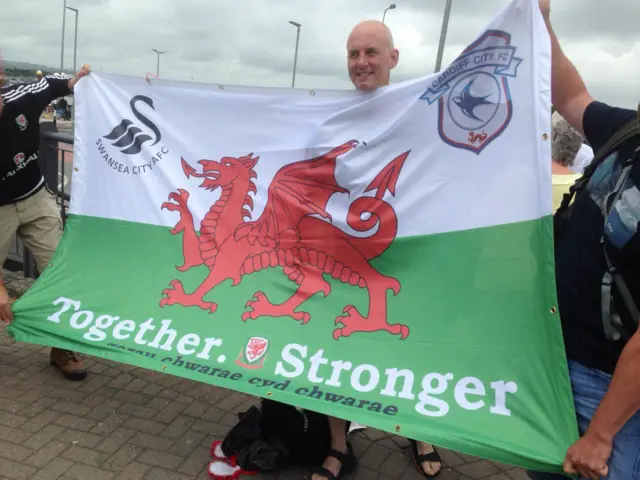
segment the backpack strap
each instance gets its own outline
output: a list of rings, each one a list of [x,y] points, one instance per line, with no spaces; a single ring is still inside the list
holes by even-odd
[[[635,331],[637,330],[640,320],[640,312],[628,288],[624,279],[610,259],[604,241],[604,228],[600,243],[601,243],[607,268],[602,280],[601,293],[601,306],[602,320],[605,334],[609,340],[619,341],[624,330],[622,319],[615,309],[612,296],[612,286],[615,282],[623,302],[631,316]],[[603,209],[605,227],[611,210],[620,198],[625,183],[628,178],[635,163],[640,157],[640,146],[626,163],[614,188],[605,199]]]
[[[627,160],[615,187],[609,194],[604,202],[602,211],[604,218],[603,236],[600,238],[606,264],[606,271],[603,276],[601,288],[601,316],[606,337],[610,340],[618,341],[625,331],[621,317],[616,311],[612,296],[612,287],[615,283],[622,300],[631,316],[636,331],[640,322],[640,311],[623,278],[609,257],[604,241],[604,233],[610,212],[622,194],[622,189],[635,163],[640,161],[640,146],[631,158]],[[580,191],[586,187],[594,173],[604,160],[617,150],[626,142],[635,137],[640,138],[640,107],[639,105],[638,117],[629,121],[624,125],[611,137],[607,143],[596,152],[592,161],[585,169],[583,174],[570,188],[564,196],[560,206],[554,216],[554,230],[556,230],[556,242],[563,232],[569,213],[569,207],[574,196]]]

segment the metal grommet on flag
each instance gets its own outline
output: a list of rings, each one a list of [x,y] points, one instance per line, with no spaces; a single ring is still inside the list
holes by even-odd
[[[80,170],[76,167],[74,167],[74,171],[77,172]]]
[[[549,136],[547,133],[545,133],[542,135],[542,139],[545,141],[548,140]]]
[[[556,306],[552,306],[550,309],[550,313],[553,314],[557,313],[557,308]]]
[[[220,90],[224,90],[224,85],[219,84],[218,87]]]
[[[309,92],[311,96],[314,96],[315,94],[315,90],[310,90]]]
[[[401,430],[401,429],[400,425],[396,425],[394,429],[396,433],[397,432],[400,432]]]

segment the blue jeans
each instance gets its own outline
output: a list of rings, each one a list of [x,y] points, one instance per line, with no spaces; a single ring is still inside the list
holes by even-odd
[[[569,370],[572,386],[580,434],[584,434],[598,406],[606,393],[612,377],[604,372],[588,368],[577,362],[569,361]],[[640,412],[636,412],[615,437],[612,454],[608,463],[609,473],[607,477],[603,477],[602,480],[625,480],[640,479]],[[527,472],[531,479],[538,480],[565,480],[569,477],[560,475],[535,472]]]

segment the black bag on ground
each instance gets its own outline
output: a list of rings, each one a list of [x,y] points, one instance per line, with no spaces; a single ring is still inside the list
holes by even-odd
[[[277,439],[286,447],[289,453],[288,464],[297,466],[308,467],[321,465],[326,457],[331,445],[331,438],[328,419],[325,415],[270,400],[262,400],[262,427],[267,437]]]
[[[237,464],[245,470],[272,471],[288,466],[311,467],[321,465],[326,457],[331,445],[331,436],[327,416],[263,398],[260,408],[254,406],[239,415],[239,422],[229,432],[223,441],[221,448],[227,457],[236,456]],[[347,432],[349,427],[349,422],[347,422]]]

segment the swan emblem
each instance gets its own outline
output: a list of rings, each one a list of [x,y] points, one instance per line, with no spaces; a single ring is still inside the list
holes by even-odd
[[[141,102],[147,105],[152,109],[155,110],[152,98],[141,95],[136,95],[130,101],[130,106],[133,114],[139,122],[148,128],[153,132],[154,137],[150,136],[128,119],[124,119],[108,134],[103,137],[112,141],[113,146],[120,149],[121,153],[128,155],[135,155],[141,152],[143,144],[153,140],[152,146],[158,143],[161,138],[161,133],[154,123],[138,110],[136,104]]]

